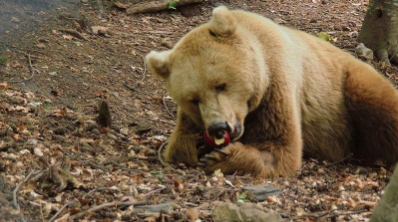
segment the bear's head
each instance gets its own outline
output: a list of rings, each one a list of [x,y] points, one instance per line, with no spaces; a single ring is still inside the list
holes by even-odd
[[[172,50],[160,52],[152,51],[146,57],[148,66],[151,71],[165,80],[168,92],[178,105],[180,109],[198,125],[207,131],[213,138],[221,138],[226,130],[235,141],[243,134],[245,117],[258,106],[268,84],[268,80],[261,47],[257,39],[245,31],[244,24],[239,24],[239,20],[233,12],[222,6],[214,9],[212,19],[207,23],[192,30],[175,45]]]

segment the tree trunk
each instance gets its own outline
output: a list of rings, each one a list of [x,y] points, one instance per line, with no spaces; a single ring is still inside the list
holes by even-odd
[[[386,65],[391,65],[390,61],[394,63],[394,64],[398,64],[398,46],[397,42],[398,38],[398,0],[371,0],[359,35],[359,41],[365,44],[365,46],[373,50],[377,58]]]
[[[397,166],[392,176],[388,185],[386,186],[385,191],[381,199],[377,205],[370,219],[370,222],[396,222],[398,219],[398,168]]]

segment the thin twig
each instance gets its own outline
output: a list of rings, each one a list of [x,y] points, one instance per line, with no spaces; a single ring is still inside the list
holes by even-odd
[[[176,169],[171,165],[165,162],[164,161],[162,155],[163,150],[165,146],[166,146],[168,142],[167,141],[165,142],[159,147],[158,152],[158,158],[163,167],[168,167],[173,171],[180,174],[185,175],[187,174],[183,171],[179,169]]]
[[[27,54],[29,66],[29,70],[31,71],[31,76],[23,80],[15,81],[9,81],[9,83],[20,83],[31,80],[34,77],[35,73],[37,70],[33,68],[31,60],[30,54]]]
[[[171,167],[169,164],[165,163],[162,156],[163,148],[167,145],[167,141],[165,142],[159,147],[158,152],[158,158],[160,162],[162,165],[162,166],[166,167],[170,167],[169,166]]]
[[[143,63],[143,67],[144,69],[142,74],[142,78],[139,83],[142,83],[145,79],[146,77],[147,67],[145,58],[142,56],[141,57]]]
[[[143,82],[145,80],[147,71],[147,67],[145,58],[142,55],[141,57],[143,64],[143,68],[142,77],[140,81],[136,82],[131,86],[129,86],[125,84],[123,85],[126,87],[130,89],[130,90],[137,91],[135,88],[138,84]]]
[[[126,84],[123,84],[123,86],[124,86],[128,89],[134,92],[137,92],[143,95],[149,96],[151,96],[146,93],[139,90],[135,88],[134,88],[137,84],[133,86],[130,86]]]
[[[146,198],[150,196],[155,193],[159,192],[165,189],[167,187],[162,187],[160,188],[149,192],[144,195]]]
[[[170,116],[171,117],[173,118],[171,119],[175,119],[175,117],[171,111],[169,109],[165,100],[166,96],[167,93],[165,93],[162,98],[164,107],[165,107],[167,112]]]
[[[28,174],[22,182],[17,185],[13,191],[13,204],[15,209],[20,210],[19,203],[18,205],[17,198],[17,193],[21,185],[27,182],[31,177],[43,172],[45,171],[41,170],[37,170],[39,171],[32,172]]]
[[[353,153],[351,153],[342,159],[326,165],[323,167],[328,167],[340,164],[341,163],[353,156]]]
[[[102,166],[95,164],[88,160],[84,161],[82,161],[82,163],[87,164],[90,166],[91,166],[91,168],[95,169],[99,169],[105,172],[109,171],[108,170],[108,169]]]
[[[44,218],[42,206],[42,202],[40,200],[40,209],[42,221],[43,222],[45,221]]]

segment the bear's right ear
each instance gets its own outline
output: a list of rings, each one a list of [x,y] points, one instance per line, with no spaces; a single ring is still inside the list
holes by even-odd
[[[235,18],[232,13],[227,7],[223,6],[218,6],[220,7],[215,8],[212,13],[212,18],[210,22],[209,21],[210,27],[210,32],[216,36],[227,37],[231,35],[235,32],[237,25],[236,19]]]
[[[164,79],[168,79],[166,78],[170,75],[169,64],[169,57],[170,51],[165,51],[159,52],[155,51],[151,51],[146,57],[146,62],[148,67],[151,72],[159,76]]]

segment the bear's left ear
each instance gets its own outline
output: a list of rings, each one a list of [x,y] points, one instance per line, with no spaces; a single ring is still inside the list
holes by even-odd
[[[210,22],[209,21],[210,27],[210,31],[216,35],[223,37],[227,37],[231,35],[235,32],[237,25],[236,19],[235,18],[232,13],[227,7],[223,6],[218,6],[220,7],[215,8],[212,13],[212,18]]]
[[[160,52],[154,51],[149,52],[146,57],[146,62],[148,67],[151,72],[164,79],[168,79],[166,78],[170,75],[169,64],[169,57],[170,51],[164,51]]]

